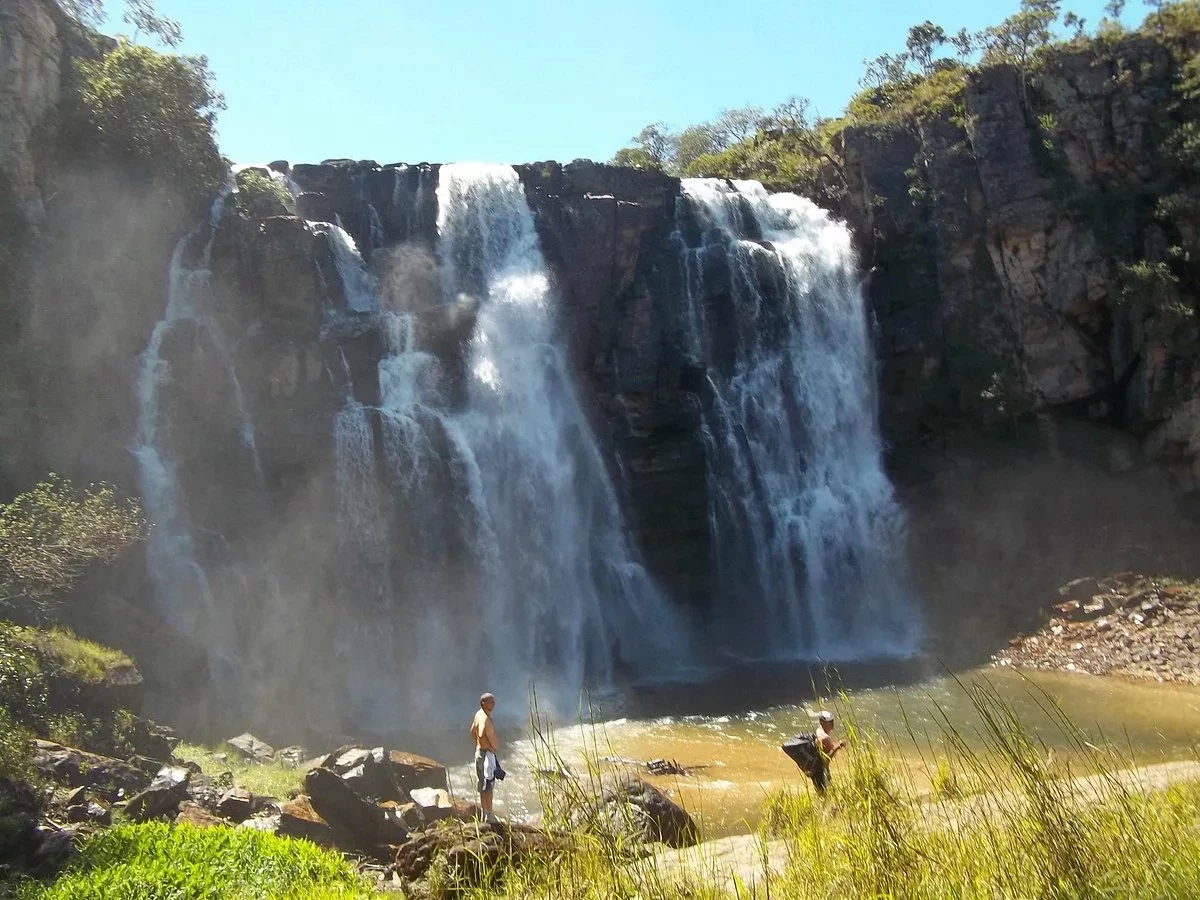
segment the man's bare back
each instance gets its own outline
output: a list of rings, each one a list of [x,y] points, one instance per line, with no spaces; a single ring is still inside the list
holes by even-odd
[[[488,750],[494,752],[498,751],[498,743],[494,726],[488,710],[481,708],[475,713],[470,730],[477,749],[476,754],[477,756]]]

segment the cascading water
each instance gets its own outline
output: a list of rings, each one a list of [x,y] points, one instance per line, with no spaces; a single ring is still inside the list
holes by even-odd
[[[378,282],[369,271],[353,239],[339,223],[325,226],[333,249],[335,262],[344,288],[348,310],[353,313],[366,313],[378,310]]]
[[[451,165],[440,170],[438,234],[444,298],[448,304],[466,295],[478,301],[478,318],[466,359],[465,386],[456,397],[446,386],[453,379],[439,359],[414,347],[411,318],[389,312],[391,350],[379,367],[385,456],[399,503],[422,514],[408,542],[410,610],[409,663],[443,699],[447,692],[477,693],[486,686],[522,703],[530,682],[563,705],[576,702],[583,686],[607,684],[617,666],[644,673],[670,667],[686,652],[676,621],[627,542],[615,493],[575,392],[557,330],[555,299],[517,172],[505,166]]]
[[[203,641],[212,654],[214,674],[225,675],[236,665],[231,657],[234,641],[229,618],[214,606],[213,590],[200,555],[187,508],[177,462],[168,434],[172,427],[164,407],[164,389],[172,385],[173,376],[170,363],[162,357],[163,344],[174,328],[189,322],[201,329],[225,368],[232,389],[239,438],[253,467],[257,482],[261,484],[262,473],[253,427],[238,380],[223,341],[206,308],[210,295],[210,266],[212,247],[225,203],[233,188],[230,182],[215,198],[207,225],[192,232],[179,241],[171,259],[165,316],[157,323],[141,357],[137,385],[139,413],[135,441],[131,450],[137,462],[140,492],[152,527],[148,540],[147,564],[156,597],[168,621],[182,632]],[[188,253],[206,230],[207,237],[196,267],[187,266]]]
[[[728,651],[742,656],[841,659],[911,653],[922,631],[908,592],[903,550],[904,518],[882,466],[874,400],[872,349],[848,231],[807,200],[788,194],[769,195],[758,183],[685,178],[683,190],[699,227],[699,241],[688,247],[681,234],[687,344],[711,371],[712,403],[706,418],[710,523],[716,581],[718,629]]]

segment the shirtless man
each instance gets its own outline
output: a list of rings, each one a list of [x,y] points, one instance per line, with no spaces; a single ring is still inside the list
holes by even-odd
[[[484,693],[480,698],[480,709],[475,713],[471,726],[470,731],[476,747],[475,758],[475,766],[477,777],[477,788],[480,795],[480,804],[485,820],[492,820],[493,794],[495,779],[495,769],[498,764],[495,753],[498,749],[498,741],[490,713],[495,707],[495,697],[490,693]]]

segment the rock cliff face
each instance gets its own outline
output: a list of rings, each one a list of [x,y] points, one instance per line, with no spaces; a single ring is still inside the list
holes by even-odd
[[[987,67],[968,78],[961,108],[892,128],[853,128],[845,133],[844,159],[850,199],[844,211],[855,225],[873,273],[871,295],[881,326],[885,422],[894,443],[912,446],[946,428],[946,418],[962,417],[978,426],[990,417],[1034,411],[1049,422],[1061,415],[1111,424],[1138,439],[1143,460],[1168,464],[1182,496],[1200,489],[1200,461],[1195,400],[1198,389],[1196,311],[1200,290],[1193,267],[1170,261],[1168,243],[1195,254],[1194,237],[1155,216],[1156,205],[1170,190],[1168,137],[1186,116],[1173,92],[1180,72],[1162,43],[1135,35],[1112,46],[1065,51],[1028,79],[1009,66]],[[1134,261],[1175,266],[1176,274],[1166,288],[1130,284]]]
[[[6,175],[16,202],[32,221],[39,222],[43,215],[42,200],[37,184],[37,172],[32,147],[35,130],[59,99],[63,56],[63,43],[59,33],[62,17],[52,1],[24,2],[5,0],[0,5],[0,123],[0,170]]]

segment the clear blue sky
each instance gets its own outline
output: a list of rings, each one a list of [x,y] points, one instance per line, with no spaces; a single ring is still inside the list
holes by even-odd
[[[207,54],[229,105],[218,121],[221,150],[234,161],[316,161],[329,157],[373,158],[381,163],[468,160],[512,162],[583,157],[606,160],[646,123],[661,120],[678,127],[709,119],[724,107],[752,104],[770,107],[793,93],[809,97],[820,114],[837,114],[856,87],[864,58],[902,49],[907,26],[929,18],[950,30],[991,25],[1016,9],[1017,0],[726,0],[608,0],[588,2],[535,0],[158,0],[159,11],[182,22],[186,52]],[[1103,0],[1069,0],[1065,5],[1095,24],[1102,15]],[[1127,17],[1141,16],[1141,3],[1131,0]]]

